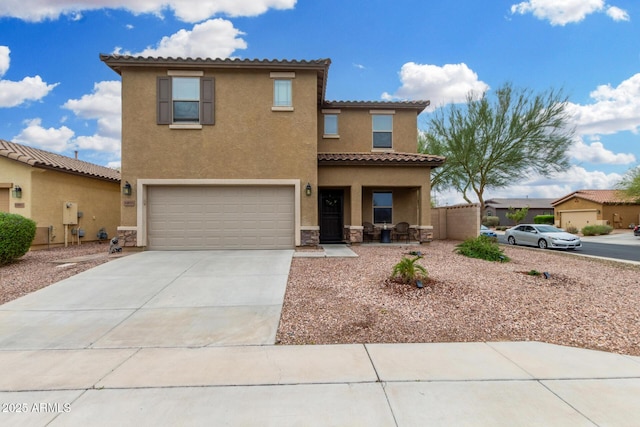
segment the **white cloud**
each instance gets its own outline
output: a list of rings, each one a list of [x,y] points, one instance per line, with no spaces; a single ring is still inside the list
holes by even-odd
[[[191,31],[181,30],[171,36],[163,37],[156,47],[150,47],[140,52],[135,53],[127,52],[121,52],[130,55],[171,57],[212,58],[227,58],[237,49],[244,49],[248,46],[240,36],[244,34],[233,26],[230,21],[218,18],[206,21],[200,24],[196,24]],[[120,49],[116,49],[116,53],[121,53]]]
[[[6,108],[18,106],[26,102],[39,100],[46,96],[49,92],[55,88],[58,84],[48,84],[42,80],[40,76],[36,75],[35,77],[25,77],[20,81],[0,80],[0,108],[4,107]],[[10,66],[10,49],[6,46],[0,46],[0,78],[7,72]]]
[[[610,6],[607,10],[606,12],[609,17],[616,21],[629,21],[630,19],[628,13],[624,10],[614,6]]]
[[[603,144],[599,141],[595,141],[587,145],[582,140],[578,140],[569,148],[569,155],[574,159],[580,162],[588,162],[597,164],[624,165],[635,163],[636,159],[635,155],[631,153],[615,153],[605,148]]]
[[[478,75],[474,72],[464,63],[456,64],[447,64],[440,66],[410,62],[403,65],[399,74],[402,85],[394,94],[383,93],[382,98],[388,100],[398,99],[427,100],[431,101],[430,111],[449,103],[456,103],[465,102],[469,93],[473,92],[479,95],[488,90],[489,86],[478,79]]]
[[[71,140],[74,135],[74,131],[65,126],[58,128],[45,128],[41,126],[41,119],[37,118],[26,121],[27,127],[11,140],[14,142],[39,148],[49,151],[61,153],[71,148]]]
[[[90,120],[97,120],[97,131],[95,135],[89,136],[79,136],[74,141],[78,148],[110,153],[118,157],[120,156],[121,120],[121,81],[103,81],[95,84],[93,92],[83,96],[79,99],[70,99],[62,106],[72,111],[78,117]]]
[[[10,64],[10,49],[6,46],[0,46],[0,77],[1,77],[6,73],[9,68]]]
[[[12,17],[33,22],[58,19],[62,14],[76,20],[81,16],[81,12],[102,9],[120,9],[129,11],[135,14],[154,14],[158,16],[169,10],[173,11],[177,18],[185,22],[199,22],[220,14],[231,16],[256,16],[264,13],[271,8],[281,10],[290,9],[295,6],[296,0],[143,0],[32,0],[28,1],[20,0],[3,0],[0,4],[0,17]]]
[[[610,84],[598,86],[596,90],[591,92],[590,97],[596,102],[586,105],[582,105],[570,103],[567,106],[567,112],[572,116],[572,120],[575,124],[577,133],[582,135],[603,134],[612,134],[621,131],[630,131],[636,133],[640,132],[640,72],[613,88]]]
[[[587,15],[597,12],[603,12],[605,9],[605,0],[527,0],[511,6],[511,14],[524,14],[531,13],[539,19],[543,20],[547,20],[553,25],[558,25],[563,26],[569,23],[575,23],[584,20]],[[627,12],[615,6],[609,6],[606,10],[607,15],[616,21],[629,19]]]

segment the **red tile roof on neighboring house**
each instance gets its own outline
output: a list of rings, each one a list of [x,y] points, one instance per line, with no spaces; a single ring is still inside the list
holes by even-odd
[[[575,197],[580,198],[602,204],[636,204],[637,202],[632,198],[627,197],[618,190],[578,190],[572,193],[555,200],[551,204],[555,206],[568,200]]]
[[[0,156],[30,165],[34,167],[57,170],[63,172],[86,176],[99,179],[111,181],[120,181],[120,172],[116,170],[87,162],[19,144],[0,139]]]
[[[388,165],[411,166],[428,166],[435,167],[440,166],[445,162],[445,157],[425,154],[386,152],[373,152],[369,153],[318,153],[318,161],[320,165]]]

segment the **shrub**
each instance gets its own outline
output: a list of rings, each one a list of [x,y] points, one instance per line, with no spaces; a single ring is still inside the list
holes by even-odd
[[[28,251],[35,236],[36,228],[36,223],[32,220],[24,217],[20,215],[0,212],[0,265],[8,264],[21,257]]]
[[[427,270],[424,266],[416,263],[418,260],[424,258],[421,256],[417,256],[412,259],[405,257],[398,263],[393,268],[391,276],[393,278],[399,278],[403,283],[410,284],[415,283],[416,280],[425,279],[429,276]]]
[[[498,244],[498,243],[487,237],[482,235],[475,238],[469,238],[462,243],[456,246],[455,252],[462,255],[472,258],[476,258],[491,261],[506,262],[510,261]]]
[[[565,229],[566,232],[573,234],[576,234],[580,231],[574,226],[567,226]]]
[[[582,233],[584,236],[588,236],[601,235],[610,234],[613,229],[614,228],[608,225],[588,225],[590,226],[586,226],[582,229]]]
[[[555,216],[553,215],[538,215],[534,217],[534,223],[537,224],[545,224],[554,225],[555,220]]]
[[[482,225],[484,225],[488,227],[494,227],[498,226],[500,222],[499,217],[495,216],[484,216],[482,219]]]

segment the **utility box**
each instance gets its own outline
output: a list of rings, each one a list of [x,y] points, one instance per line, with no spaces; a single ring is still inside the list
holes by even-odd
[[[78,204],[74,202],[64,202],[63,207],[63,225],[78,225]]]

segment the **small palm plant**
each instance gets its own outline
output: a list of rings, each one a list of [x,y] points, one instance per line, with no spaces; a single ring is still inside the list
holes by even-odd
[[[425,267],[417,263],[418,260],[424,258],[421,256],[417,256],[413,258],[402,257],[404,258],[393,267],[391,278],[399,278],[402,283],[411,284],[416,283],[416,281],[426,279],[428,276],[428,272]]]

